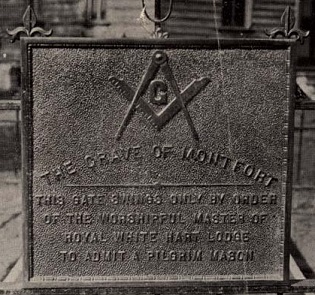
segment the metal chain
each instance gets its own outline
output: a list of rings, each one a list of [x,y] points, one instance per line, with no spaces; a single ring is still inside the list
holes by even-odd
[[[173,0],[169,0],[169,6],[168,11],[165,17],[161,19],[157,19],[153,18],[150,17],[146,10],[145,0],[142,0],[142,3],[143,11],[146,17],[152,22],[156,24],[160,24],[166,21],[170,16],[172,12],[173,8]]]

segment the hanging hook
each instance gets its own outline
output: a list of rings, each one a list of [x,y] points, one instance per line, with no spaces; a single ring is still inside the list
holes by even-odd
[[[167,14],[164,18],[160,19],[151,18],[149,15],[146,10],[145,0],[142,0],[142,3],[143,11],[146,17],[152,22],[156,24],[160,24],[166,21],[170,16],[172,12],[173,8],[173,0],[169,0],[169,6]]]

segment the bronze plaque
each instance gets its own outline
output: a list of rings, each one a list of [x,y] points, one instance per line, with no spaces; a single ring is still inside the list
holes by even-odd
[[[216,42],[178,41],[86,41],[78,39],[66,41],[53,38],[49,40],[39,39],[24,39],[23,44],[25,57],[23,67],[25,97],[23,101],[24,137],[24,175],[26,219],[26,258],[27,280],[31,282],[89,283],[132,282],[218,282],[264,281],[283,282],[288,279],[288,261],[287,240],[289,229],[289,217],[291,170],[292,108],[290,85],[294,78],[291,69],[292,46],[287,42],[250,41],[222,41],[219,51]]]

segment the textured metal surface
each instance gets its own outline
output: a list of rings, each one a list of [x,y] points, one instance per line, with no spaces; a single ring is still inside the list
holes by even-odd
[[[27,278],[32,282],[52,282],[175,281],[179,282],[250,281],[282,281],[288,277],[287,263],[288,255],[285,244],[287,209],[290,202],[290,150],[289,135],[291,131],[290,72],[290,46],[286,43],[258,42],[256,46],[239,43],[223,42],[221,51],[216,49],[216,43],[175,45],[170,42],[105,44],[95,43],[28,40],[24,45],[24,86],[26,93],[23,107],[24,129],[24,179],[27,216]],[[155,80],[163,81],[167,86],[168,105],[152,104],[148,85]],[[148,106],[157,118],[175,101],[181,99],[183,104],[178,104],[162,128],[154,128],[146,110]],[[155,68],[152,75],[147,75],[157,52],[167,57],[169,70]],[[185,97],[185,91],[199,79],[209,79],[206,84],[198,87]],[[191,126],[185,114],[185,108],[191,118],[199,140],[192,136]],[[116,136],[122,125],[124,130],[118,141]]]

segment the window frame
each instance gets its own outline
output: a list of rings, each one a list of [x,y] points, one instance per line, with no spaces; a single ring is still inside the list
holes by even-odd
[[[224,25],[223,20],[223,1],[225,0],[222,0],[221,23],[221,29],[226,30],[250,30],[252,25],[252,21],[253,5],[253,0],[244,0],[244,16],[243,25],[240,26],[236,25]],[[235,23],[236,22],[232,20],[231,23]],[[234,0],[236,1],[238,0]]]
[[[98,25],[105,25],[105,26],[109,25],[108,21],[107,20],[107,0],[86,0],[85,6],[86,10],[86,21],[87,25],[93,26]]]

